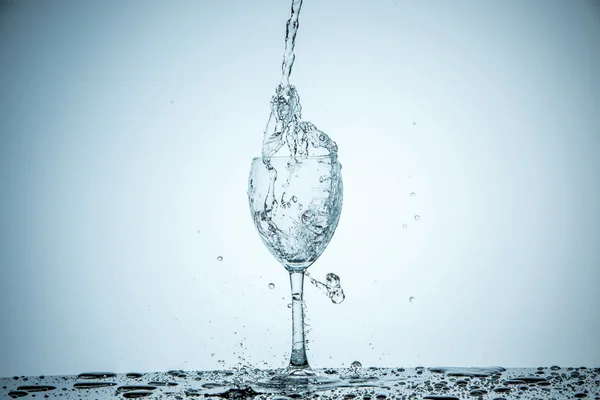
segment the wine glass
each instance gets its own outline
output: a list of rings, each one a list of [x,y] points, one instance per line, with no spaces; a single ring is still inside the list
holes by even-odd
[[[343,194],[341,167],[335,156],[326,155],[322,156],[282,156],[272,157],[268,160],[261,158],[253,158],[249,179],[248,196],[250,208],[254,223],[263,242],[271,253],[289,271],[292,297],[292,349],[289,365],[285,371],[285,378],[306,378],[315,376],[308,362],[305,347],[303,297],[303,286],[305,270],[314,263],[326,248],[334,233],[340,217]]]

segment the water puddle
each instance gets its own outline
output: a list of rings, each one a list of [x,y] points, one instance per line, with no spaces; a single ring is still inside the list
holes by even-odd
[[[248,367],[242,375],[239,368],[235,370],[205,371],[174,371],[138,374],[119,374],[111,373],[40,377],[0,378],[0,398],[54,397],[69,400],[85,398],[153,398],[181,400],[186,398],[275,400],[307,398],[322,399],[360,399],[364,400],[401,399],[498,399],[519,399],[523,400],[580,398],[594,400],[600,400],[600,368],[561,368],[556,366],[548,367],[508,369],[500,367],[466,368],[460,367],[364,368],[359,361],[354,361],[349,368],[315,369],[316,377],[289,379],[278,378],[283,370],[261,370]],[[90,380],[91,376],[107,380]],[[27,378],[28,385],[21,384]]]

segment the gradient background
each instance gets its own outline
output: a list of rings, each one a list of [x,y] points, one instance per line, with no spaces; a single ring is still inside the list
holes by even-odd
[[[307,286],[310,360],[314,367],[341,366],[359,360],[366,366],[450,365],[455,366],[600,366],[600,2],[589,0],[420,1],[306,0],[301,14],[292,81],[300,92],[304,116],[330,135],[339,145],[345,185],[345,202],[340,224],[328,250],[309,271],[319,279],[330,271],[339,274],[348,299],[335,306],[313,286]],[[234,366],[240,355],[259,366],[284,366],[290,345],[288,276],[263,246],[249,216],[246,192],[251,157],[258,155],[274,89],[278,82],[290,1],[23,1],[0,1],[0,376],[69,374],[101,370],[120,372],[218,368]]]

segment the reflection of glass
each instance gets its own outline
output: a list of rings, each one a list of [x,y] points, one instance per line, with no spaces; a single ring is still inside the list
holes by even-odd
[[[313,157],[272,157],[267,165],[261,158],[253,159],[249,178],[248,199],[253,220],[263,242],[279,262],[289,271],[292,295],[292,350],[287,375],[291,377],[308,377],[314,375],[306,358],[303,313],[303,290],[304,272],[322,253],[327,246],[333,235],[340,217],[342,202],[342,192],[341,165],[329,156],[315,156]]]

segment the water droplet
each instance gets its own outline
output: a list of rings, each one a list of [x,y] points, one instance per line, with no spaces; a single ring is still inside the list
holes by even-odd
[[[335,288],[339,288],[340,286],[340,280],[338,276],[336,274],[332,273],[328,273],[326,277],[327,287],[330,289]]]
[[[410,195],[411,196],[415,196],[415,192],[411,192]]]
[[[409,298],[409,302],[412,303],[416,300],[416,298],[412,296]]]
[[[418,123],[415,121],[413,121],[413,125],[416,125]]]
[[[275,288],[275,284],[271,283],[268,284],[269,289],[273,289]]]
[[[417,222],[418,221],[420,220],[420,216],[419,215],[415,215],[414,218]]]
[[[218,261],[222,261],[223,259],[223,257],[222,256],[218,256],[217,259]]]
[[[293,202],[297,202],[297,197],[296,196],[292,196],[292,200]]]
[[[292,308],[292,304],[290,303],[288,303],[287,306],[287,308]]]
[[[407,228],[407,224],[405,222],[402,226],[403,228]]]
[[[116,377],[116,373],[110,372],[92,372],[90,373],[82,373],[77,376],[78,379],[95,379],[112,378]]]
[[[356,374],[357,374],[360,369],[362,368],[362,364],[358,361],[353,361],[355,362],[352,362],[350,367],[353,373]]]
[[[328,295],[334,304],[338,304],[342,303],[345,299],[345,295],[341,287],[340,282],[340,278],[336,274],[330,273],[326,275],[326,284]]]
[[[325,135],[322,134],[319,136],[319,140],[324,141],[325,139]]]
[[[339,304],[343,302],[345,299],[345,295],[343,291],[341,288],[333,291],[332,292],[330,296],[331,301],[335,304]]]
[[[303,213],[301,218],[303,223],[307,224],[308,223],[313,219],[313,212],[310,210],[308,210]]]
[[[118,384],[114,382],[79,382],[73,385],[73,388],[78,389],[91,389],[105,387],[115,386]]]

